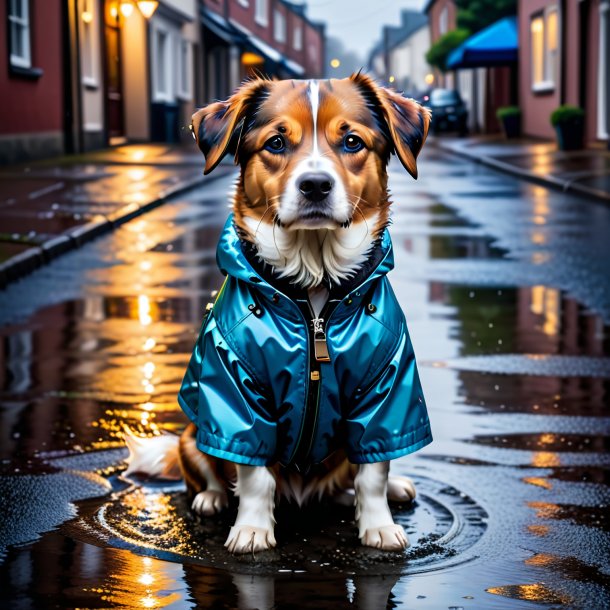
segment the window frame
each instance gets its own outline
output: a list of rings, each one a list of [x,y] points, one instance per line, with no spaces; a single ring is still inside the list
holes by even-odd
[[[172,29],[167,27],[161,22],[157,20],[151,23],[152,29],[152,43],[154,63],[152,67],[152,94],[153,102],[166,102],[171,103],[175,101],[173,82],[171,67],[171,59],[173,43]],[[159,34],[165,35],[164,57],[159,62]],[[165,73],[165,87],[161,90],[160,85],[159,72],[160,64],[162,62]]]
[[[88,52],[90,61],[90,66],[86,66],[86,61],[81,61],[81,83],[87,88],[96,90],[99,86],[99,70],[100,62],[99,51],[100,47],[98,37],[99,30],[97,21],[99,18],[97,4],[94,0],[82,0],[82,6],[79,6],[78,18],[79,22],[80,34],[81,51],[83,59],[85,58],[85,53]],[[89,11],[92,16],[92,22],[86,23],[82,18],[83,11]],[[85,72],[86,68],[90,68],[90,73]]]
[[[7,14],[6,12],[8,35],[9,49],[9,65],[13,68],[28,70],[32,69],[32,50],[31,21],[30,19],[31,13],[29,0],[7,0]],[[24,49],[28,53],[20,56],[13,53],[14,38],[13,37],[13,25],[14,23],[21,27],[25,32],[24,40],[25,42]],[[24,10],[25,17],[18,17],[11,13],[12,2],[19,2]]]
[[[269,20],[269,5],[268,0],[255,0],[255,12],[254,19],[257,24],[264,27],[268,26]]]
[[[558,86],[560,77],[561,43],[561,18],[559,8],[557,4],[546,6],[543,10],[530,15],[530,26],[529,30],[530,42],[530,63],[531,73],[530,83],[532,92],[537,93],[549,93],[554,91]],[[532,26],[536,20],[540,20],[542,27],[541,33],[542,47],[540,60],[542,63],[542,80],[536,80],[535,70],[534,68],[536,59],[533,41],[533,33]],[[548,26],[551,14],[555,14],[556,24],[556,45],[554,50],[551,50],[548,42]],[[554,73],[551,75],[551,69],[554,65]],[[554,53],[554,60],[550,61]]]
[[[178,60],[178,64],[176,90],[178,98],[184,101],[192,100],[193,94],[193,75],[192,71],[193,45],[190,40],[177,36],[176,52]],[[182,81],[183,71],[186,78],[186,83]],[[186,54],[182,53],[186,47]]]
[[[281,43],[286,43],[287,39],[287,16],[276,8],[274,11],[274,41]]]
[[[303,51],[303,26],[300,22],[294,26],[293,31],[293,49],[297,51]],[[297,33],[300,35],[297,37]],[[298,44],[296,43],[298,39]]]

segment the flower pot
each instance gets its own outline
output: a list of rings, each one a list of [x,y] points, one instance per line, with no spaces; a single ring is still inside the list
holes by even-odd
[[[582,149],[584,146],[584,121],[579,120],[569,122],[561,123],[555,126],[559,148],[561,150],[565,151]]]
[[[504,133],[507,139],[520,137],[521,133],[521,115],[510,115],[502,118],[501,122]]]

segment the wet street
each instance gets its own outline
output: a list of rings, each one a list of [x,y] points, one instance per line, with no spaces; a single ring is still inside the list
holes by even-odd
[[[50,608],[315,608],[492,609],[561,608],[604,609],[610,607],[610,452],[610,208],[509,177],[429,146],[419,162],[420,180],[414,181],[393,160],[391,179],[396,267],[389,277],[406,315],[430,414],[434,442],[423,450],[392,463],[394,472],[414,477],[420,494],[413,506],[396,507],[395,518],[406,527],[412,546],[403,554],[384,555],[359,547],[351,509],[279,509],[277,550],[255,557],[231,557],[222,547],[232,516],[199,523],[189,514],[182,484],[134,483],[120,479],[126,453],[122,437],[125,424],[144,435],[180,431],[186,422],[176,398],[206,307],[222,278],[215,264],[216,240],[227,215],[232,176],[224,176],[178,198],[61,257],[0,293],[0,607],[20,610]]]

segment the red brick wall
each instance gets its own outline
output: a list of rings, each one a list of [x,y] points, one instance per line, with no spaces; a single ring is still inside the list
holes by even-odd
[[[63,86],[61,4],[60,0],[31,0],[30,9],[32,52],[32,66],[44,70],[43,76],[34,80],[9,74],[9,67],[7,41],[7,0],[0,0],[0,100],[0,134],[44,132],[63,132]]]

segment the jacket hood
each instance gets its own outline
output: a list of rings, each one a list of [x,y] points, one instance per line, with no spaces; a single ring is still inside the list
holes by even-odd
[[[216,258],[218,266],[223,273],[248,283],[256,285],[258,289],[287,292],[281,289],[290,283],[290,279],[273,277],[273,269],[255,257],[256,250],[250,243],[240,239],[235,226],[233,213],[231,213],[226,222],[218,244]],[[385,228],[374,247],[374,251],[364,264],[362,269],[354,276],[333,289],[345,294],[387,274],[394,266],[394,258],[392,244],[389,231]],[[249,257],[243,250],[251,248]]]

